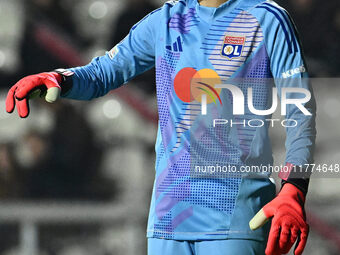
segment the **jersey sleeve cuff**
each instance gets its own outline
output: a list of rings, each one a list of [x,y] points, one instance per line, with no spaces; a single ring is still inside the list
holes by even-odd
[[[281,181],[282,186],[282,188],[284,184],[289,183],[293,185],[303,192],[303,193],[306,197],[308,190],[310,179],[310,173],[306,172],[307,171],[303,167],[294,165],[290,163],[286,163],[285,167],[281,170],[278,176],[282,179],[282,183]]]
[[[57,69],[53,71],[63,76],[62,77],[61,86],[61,95],[62,97],[66,95],[71,89],[73,86],[73,80],[72,78],[74,74],[75,73],[71,71],[66,69]]]

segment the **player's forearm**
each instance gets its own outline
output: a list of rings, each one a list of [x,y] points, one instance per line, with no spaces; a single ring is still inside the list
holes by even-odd
[[[286,157],[286,163],[291,163],[291,164],[300,166],[301,165],[313,163],[314,151],[316,134],[315,125],[315,114],[312,116],[307,116],[302,119],[298,119],[294,117],[290,118],[295,120],[299,124],[295,127],[291,127],[287,128],[286,148],[287,152]]]
[[[291,105],[287,107],[288,111],[286,118],[288,119],[295,120],[297,126],[293,127],[288,127],[286,130],[287,134],[286,143],[287,154],[286,158],[286,162],[297,165],[301,165],[311,163],[313,162],[313,157],[315,144],[316,132],[316,126],[315,122],[316,116],[316,106],[315,99],[313,95],[311,88],[311,98],[308,103],[305,104],[304,107],[311,115],[307,115],[299,110],[295,105]]]
[[[293,119],[298,123],[296,127],[287,128],[286,148],[287,150],[285,170],[284,168],[278,176],[283,180],[283,185],[287,182],[292,184],[301,190],[305,194],[307,193],[309,184],[309,178],[311,174],[310,168],[308,168],[308,164],[314,163],[314,153],[316,134],[315,121],[316,113],[315,100],[313,96],[310,101],[306,106],[306,109],[313,115],[307,116],[298,110],[291,111],[287,118]]]
[[[62,97],[80,100],[88,100],[99,97],[103,96],[111,90],[119,87],[126,82],[126,75],[124,71],[121,71],[121,68],[115,68],[107,56],[103,56],[94,59],[91,63],[87,65],[82,67],[78,67],[69,69],[74,74],[70,77],[66,77],[65,82],[68,88],[62,93]],[[121,72],[114,71],[117,70]]]

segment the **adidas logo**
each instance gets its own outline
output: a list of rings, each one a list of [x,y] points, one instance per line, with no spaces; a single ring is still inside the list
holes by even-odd
[[[183,49],[181,40],[180,36],[176,38],[178,39],[171,45],[167,45],[165,48],[170,51],[177,52],[183,52]]]

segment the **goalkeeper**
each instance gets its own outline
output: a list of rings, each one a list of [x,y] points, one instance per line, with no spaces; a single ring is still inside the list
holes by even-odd
[[[295,245],[294,254],[301,255],[305,247],[309,231],[304,211],[304,206],[309,178],[294,178],[294,169],[301,165],[312,163],[315,138],[315,103],[311,88],[304,78],[308,77],[301,48],[294,25],[286,11],[272,1],[254,0],[180,0],[166,2],[162,7],[152,12],[133,27],[127,37],[103,56],[96,58],[86,66],[37,74],[23,78],[9,90],[5,109],[10,113],[16,108],[21,118],[29,116],[29,99],[36,95],[44,96],[48,102],[55,102],[59,97],[86,100],[102,96],[126,83],[133,78],[155,66],[159,120],[156,147],[156,170],[147,231],[149,255],[192,254],[238,255],[261,254],[271,255],[286,254]],[[281,190],[275,198],[275,185],[271,182],[267,173],[257,175],[263,178],[247,178],[243,176],[210,176],[192,171],[192,163],[231,165],[235,167],[273,164],[273,159],[268,133],[268,126],[235,125],[220,129],[205,119],[199,103],[206,103],[207,120],[216,112],[239,123],[251,119],[265,120],[268,116],[254,114],[246,108],[243,115],[232,113],[234,101],[228,91],[219,89],[215,85],[232,78],[247,80],[238,84],[238,90],[247,95],[249,87],[253,89],[253,106],[263,110],[271,108],[273,85],[266,80],[274,78],[279,97],[283,87],[303,89],[310,92],[311,99],[298,107],[289,103],[286,108],[286,117],[297,122],[296,126],[286,128],[286,172],[281,173],[282,183]],[[302,106],[311,114],[304,114],[301,110]]]

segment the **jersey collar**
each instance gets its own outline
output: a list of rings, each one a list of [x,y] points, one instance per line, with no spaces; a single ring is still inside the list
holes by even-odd
[[[192,0],[192,1],[195,6],[196,12],[200,18],[209,23],[214,19],[221,15],[225,15],[233,11],[235,7],[239,5],[239,3],[243,0],[229,0],[218,7],[211,7],[201,6],[198,2],[198,0]]]

